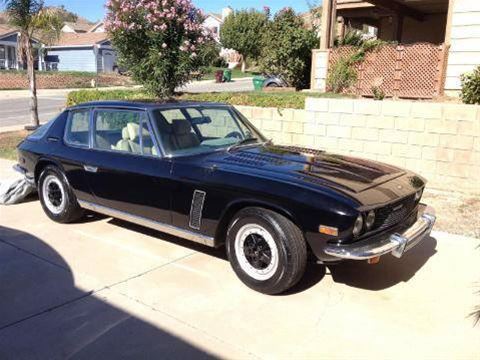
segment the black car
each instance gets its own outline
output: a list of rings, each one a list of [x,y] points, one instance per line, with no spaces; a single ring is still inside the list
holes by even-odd
[[[323,264],[336,263],[343,259],[366,260],[374,264],[381,255],[391,253],[398,258],[429,235],[435,221],[433,210],[420,203],[426,180],[411,172],[380,163],[298,147],[274,145],[233,107],[221,104],[201,103],[170,103],[92,102],[70,108],[31,135],[19,145],[19,163],[16,167],[37,187],[43,209],[52,220],[63,223],[80,220],[85,209],[132,222],[212,247],[226,246],[227,255],[235,272],[246,285],[258,291],[269,294],[281,293],[296,284],[304,273],[308,257],[312,255]]]

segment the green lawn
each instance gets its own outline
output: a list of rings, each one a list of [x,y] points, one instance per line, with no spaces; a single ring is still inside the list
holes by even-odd
[[[215,72],[218,70],[225,70],[225,68],[212,67],[211,66],[201,78],[201,80],[214,80],[215,78]],[[232,70],[232,77],[233,79],[238,78],[251,77],[257,74],[254,74],[256,73],[246,71],[248,72],[243,73],[240,69],[237,68]]]
[[[17,131],[4,133],[0,133],[0,158],[12,160],[17,160],[16,146],[28,135],[27,131],[21,130],[23,131]]]
[[[346,96],[332,93],[314,93],[296,92],[292,91],[288,92],[253,92],[233,92],[211,93],[186,93],[177,95],[175,100],[186,101],[196,101],[219,102],[234,105],[242,105],[264,107],[272,107],[285,108],[304,109],[306,97],[313,97],[336,98]],[[67,105],[71,106],[90,101],[105,100],[129,100],[153,102],[159,100],[140,89],[133,89],[131,90],[82,90],[69,93],[67,100]]]

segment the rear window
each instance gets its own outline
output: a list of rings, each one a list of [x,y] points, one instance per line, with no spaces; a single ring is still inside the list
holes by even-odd
[[[57,119],[61,118],[64,114],[63,112],[53,119],[52,119],[40,127],[27,137],[28,140],[39,140],[43,138],[47,133],[52,125]]]
[[[80,110],[72,111],[68,119],[66,128],[65,137],[65,141],[69,144],[79,146],[89,146],[89,124],[90,112],[89,108],[84,110]]]

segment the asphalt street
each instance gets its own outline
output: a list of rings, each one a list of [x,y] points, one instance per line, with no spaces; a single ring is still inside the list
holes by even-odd
[[[14,126],[22,126],[30,123],[29,104],[28,91],[0,91],[0,128],[6,128]],[[70,90],[38,90],[39,116],[41,122],[46,122],[60,112],[65,105],[67,95]],[[185,87],[178,89],[180,91],[197,93],[202,92],[236,92],[249,91],[253,90],[252,80],[249,78],[235,80],[229,83],[216,84],[212,81],[203,81],[190,83]]]
[[[28,96],[22,96],[13,98],[0,99],[0,127],[5,127],[17,125],[24,125],[30,123],[29,102]],[[39,115],[41,122],[45,122],[49,120],[61,111],[65,104],[66,95],[58,94],[60,95],[45,95],[41,94],[38,98],[39,110]]]

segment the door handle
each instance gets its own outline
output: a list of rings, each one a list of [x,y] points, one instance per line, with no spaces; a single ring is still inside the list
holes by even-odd
[[[84,167],[85,171],[93,173],[96,173],[98,171],[98,167],[88,165],[84,165]]]

